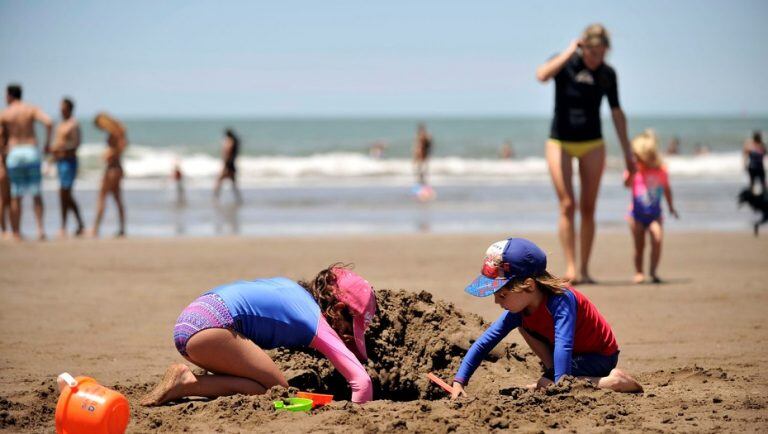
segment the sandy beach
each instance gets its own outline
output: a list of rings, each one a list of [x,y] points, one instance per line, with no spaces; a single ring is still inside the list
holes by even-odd
[[[599,234],[594,254],[594,274],[602,283],[581,287],[612,325],[621,346],[620,367],[636,375],[645,388],[643,395],[624,395],[596,390],[577,382],[546,393],[518,389],[538,376],[537,364],[516,333],[502,344],[502,357],[484,364],[468,387],[470,397],[452,403],[415,372],[417,401],[397,402],[378,400],[362,407],[341,401],[312,414],[276,414],[268,409],[268,397],[227,397],[210,401],[196,400],[158,408],[139,408],[137,399],[159,379],[168,363],[182,361],[172,343],[172,327],[180,310],[197,295],[216,285],[234,280],[279,275],[302,278],[335,261],[352,262],[388,300],[390,316],[397,307],[438,312],[445,330],[461,331],[453,350],[449,350],[441,373],[446,377],[462,354],[459,349],[482,328],[471,319],[475,313],[490,322],[501,312],[489,299],[472,299],[461,291],[478,269],[484,247],[507,234],[274,238],[144,239],[109,241],[76,240],[0,246],[1,336],[0,429],[15,432],[52,432],[56,374],[63,372],[88,375],[125,393],[133,405],[129,432],[167,431],[272,432],[482,431],[495,429],[604,431],[609,430],[745,431],[764,432],[768,429],[768,352],[765,315],[768,241],[741,233],[668,233],[660,274],[668,282],[661,285],[631,285],[630,236],[613,233]],[[530,234],[550,255],[550,270],[562,271],[562,260],[554,235]],[[387,289],[404,289],[409,296],[392,297]],[[336,391],[338,400],[348,399],[348,391]],[[422,290],[432,294],[432,300],[416,295]],[[280,354],[279,361],[292,356]]]

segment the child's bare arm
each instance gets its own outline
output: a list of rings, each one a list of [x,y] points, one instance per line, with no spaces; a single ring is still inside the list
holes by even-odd
[[[674,216],[675,218],[679,218],[679,216],[674,206],[673,201],[671,188],[668,184],[664,188],[664,194],[669,208],[670,214]]]

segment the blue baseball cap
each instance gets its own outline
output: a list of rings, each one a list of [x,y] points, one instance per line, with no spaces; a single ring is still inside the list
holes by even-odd
[[[510,238],[492,244],[487,250],[481,274],[465,288],[466,293],[478,297],[485,297],[495,293],[514,278],[526,278],[538,275],[546,270],[547,261],[546,254],[539,247],[529,240],[521,238]]]

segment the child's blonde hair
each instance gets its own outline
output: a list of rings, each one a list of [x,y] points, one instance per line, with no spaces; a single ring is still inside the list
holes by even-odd
[[[543,292],[552,295],[558,295],[563,294],[565,288],[569,286],[570,282],[566,279],[555,276],[546,271],[544,271],[536,276],[530,276],[536,283],[538,288]],[[514,278],[505,287],[511,292],[522,292],[526,290],[521,286],[527,278]]]
[[[631,143],[632,151],[640,163],[649,168],[657,168],[662,166],[662,161],[658,151],[658,138],[655,132],[648,128],[646,131],[634,137]]]

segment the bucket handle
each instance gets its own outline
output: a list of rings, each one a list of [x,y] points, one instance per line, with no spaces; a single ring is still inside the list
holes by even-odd
[[[57,377],[59,384],[64,383],[68,385],[69,387],[74,388],[78,385],[77,381],[73,376],[66,372],[64,372]]]

